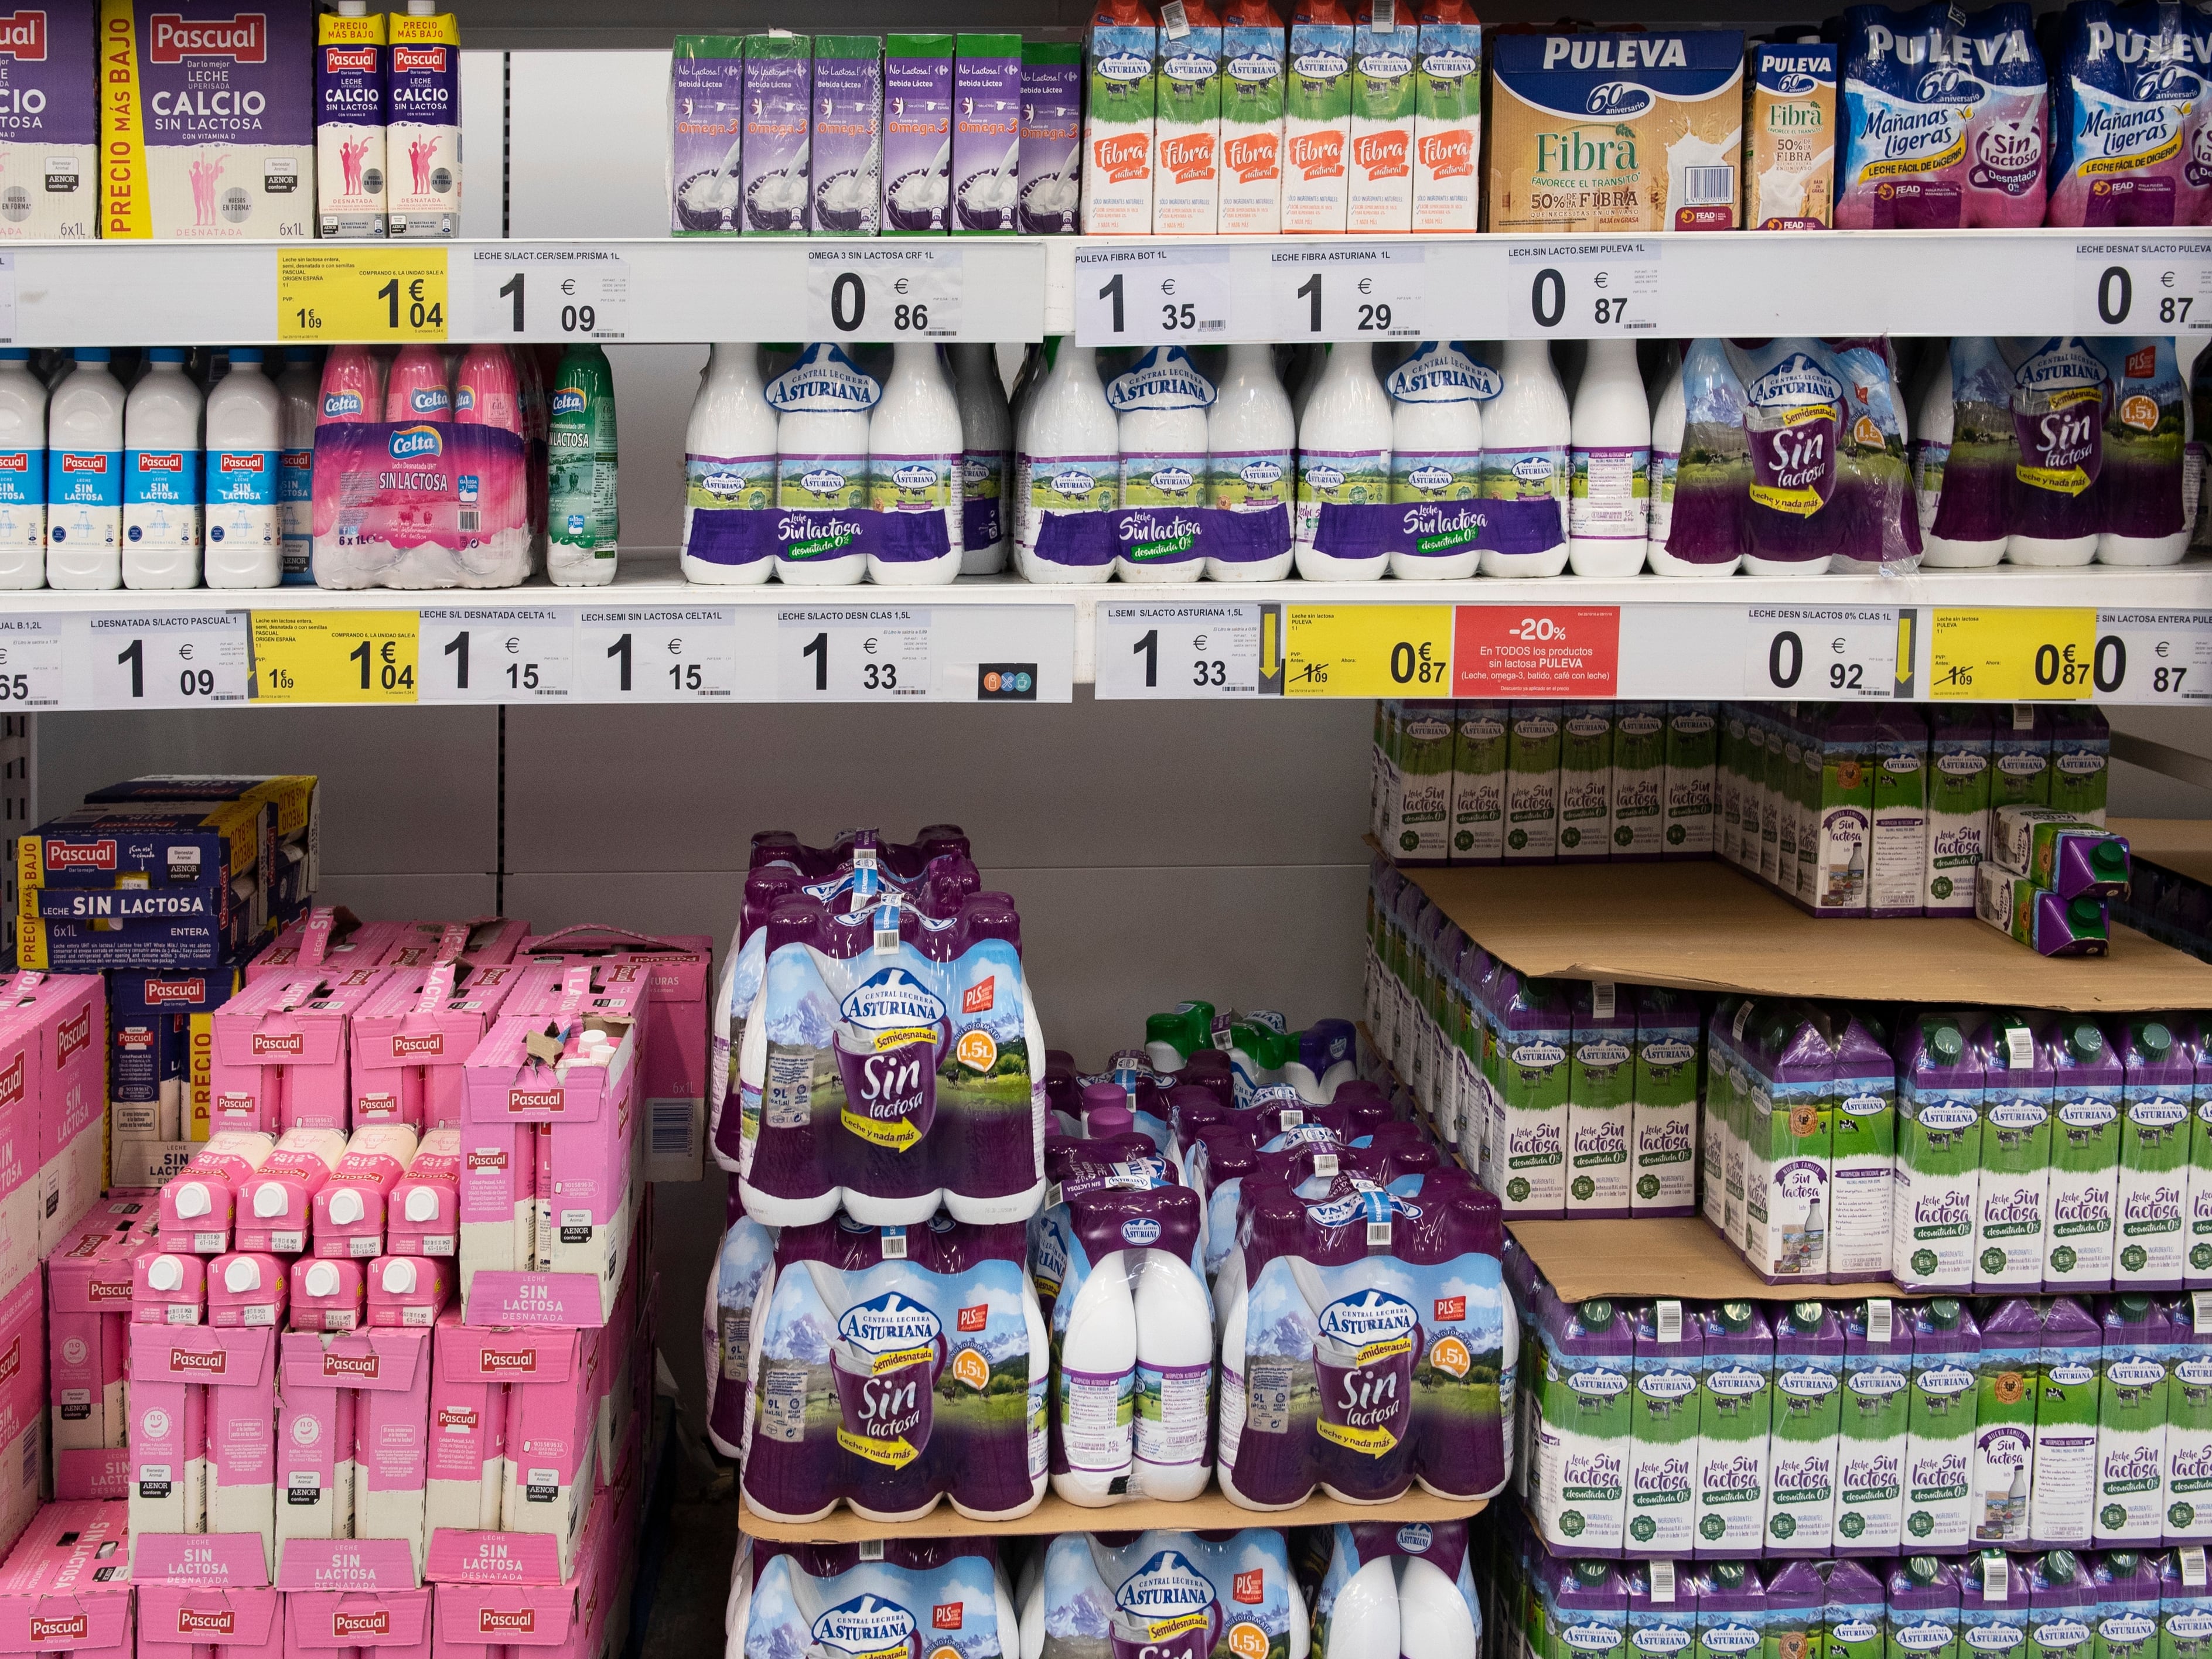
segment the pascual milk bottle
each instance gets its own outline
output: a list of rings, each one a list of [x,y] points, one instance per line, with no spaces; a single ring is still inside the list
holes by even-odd
[[[185,370],[185,352],[176,348],[154,348],[148,352],[149,369],[128,393],[125,408],[124,586],[132,589],[178,589],[199,586],[202,538],[200,503],[204,467],[201,444],[203,393]]]
[[[206,402],[206,520],[205,580],[210,588],[258,588],[279,586],[282,570],[276,489],[283,420],[282,398],[263,372],[259,349],[234,347],[229,352],[230,372],[210,391]]]
[[[55,385],[47,413],[48,503],[47,585],[58,589],[84,591],[116,588],[121,585],[121,544],[124,391],[109,372],[110,352],[102,348],[78,348],[73,352],[74,368]]]

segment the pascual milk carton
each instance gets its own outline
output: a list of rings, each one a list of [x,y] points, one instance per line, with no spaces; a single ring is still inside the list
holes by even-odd
[[[1899,1303],[1878,1298],[1844,1304],[1837,1311],[1844,1333],[1835,1538],[1839,1554],[1887,1555],[1900,1548],[1912,1346],[1911,1323]]]
[[[1948,1297],[1909,1306],[1915,1329],[1907,1421],[1904,1516],[1905,1547],[1956,1552],[1967,1543],[1977,1402],[1975,1366],[1982,1338],[1964,1304]]]
[[[95,7],[92,0],[60,0],[59,3],[15,9],[11,17],[0,21],[0,240],[90,238],[99,220],[94,91]]]
[[[1626,1548],[1669,1558],[1690,1556],[1694,1551],[1696,1511],[1693,1486],[1701,1410],[1702,1322],[1678,1300],[1664,1299],[1635,1307],[1627,1477]]]
[[[1698,1556],[1739,1557],[1759,1552],[1765,1530],[1768,1510],[1774,1343],[1767,1322],[1753,1303],[1728,1302],[1702,1309],[1705,1346],[1697,1487],[1698,1540],[1695,1548]]]
[[[112,239],[234,240],[312,237],[313,231],[314,117],[311,16],[305,6],[276,6],[248,12],[229,0],[100,0],[102,74],[100,97],[104,191],[100,235]]]

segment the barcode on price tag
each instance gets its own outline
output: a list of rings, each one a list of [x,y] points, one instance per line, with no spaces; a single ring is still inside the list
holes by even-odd
[[[932,612],[924,607],[855,607],[839,611],[791,611],[777,612],[776,666],[777,699],[785,702],[884,702],[926,699],[932,694]]]
[[[61,617],[0,617],[0,712],[60,707],[64,702],[66,623]]]

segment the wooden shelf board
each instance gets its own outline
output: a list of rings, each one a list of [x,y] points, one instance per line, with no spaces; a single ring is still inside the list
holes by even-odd
[[[1873,1297],[1906,1297],[1888,1281],[1770,1285],[1764,1282],[1701,1217],[1650,1219],[1508,1221],[1507,1227],[1563,1301],[1579,1302],[1592,1297],[1670,1297],[1698,1301],[1746,1300],[1785,1302],[1808,1299],[1838,1301]]]
[[[869,1521],[842,1507],[818,1521],[793,1523],[766,1520],[741,1501],[740,1528],[746,1535],[779,1543],[846,1544],[874,1538],[1048,1535],[1073,1531],[1135,1532],[1158,1528],[1192,1531],[1231,1530],[1249,1527],[1327,1526],[1340,1522],[1438,1522],[1471,1517],[1486,1507],[1486,1500],[1456,1500],[1437,1497],[1416,1486],[1395,1500],[1382,1504],[1353,1504],[1316,1494],[1292,1510],[1265,1511],[1240,1508],[1214,1489],[1188,1502],[1139,1500],[1097,1510],[1073,1505],[1049,1491],[1038,1508],[1014,1520],[990,1522],[969,1519],[944,1501],[925,1516],[905,1522]]]
[[[2115,818],[2106,827],[2128,840],[2134,856],[2199,881],[2212,884],[2212,821],[2200,820]]]

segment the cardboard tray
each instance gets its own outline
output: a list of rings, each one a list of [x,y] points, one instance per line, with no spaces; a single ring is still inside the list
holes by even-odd
[[[741,1501],[739,1526],[745,1535],[782,1543],[843,1544],[878,1538],[1045,1535],[1093,1530],[1133,1533],[1153,1528],[1209,1531],[1252,1527],[1325,1526],[1341,1522],[1438,1522],[1467,1518],[1486,1508],[1486,1500],[1463,1501],[1438,1498],[1416,1486],[1395,1501],[1374,1505],[1344,1503],[1319,1493],[1292,1510],[1262,1511],[1239,1507],[1213,1489],[1188,1502],[1139,1500],[1099,1510],[1069,1504],[1048,1489],[1042,1504],[1027,1515],[1007,1522],[969,1520],[945,1501],[921,1519],[901,1522],[872,1522],[842,1506],[817,1522],[791,1523],[765,1520]]]
[[[2212,966],[2116,924],[2106,958],[2043,958],[1978,919],[1849,921],[1811,916],[1726,864],[1705,861],[1405,869],[1405,872],[1468,935],[1525,975],[1663,985],[1695,991],[1953,1005],[1987,1005],[2096,1012],[2212,1006]]]
[[[1765,1284],[1701,1217],[1642,1219],[1509,1220],[1507,1228],[1563,1301],[1575,1304],[1592,1297],[1668,1297],[1698,1302],[1741,1300],[1768,1302],[1843,1301],[1874,1297],[1915,1299],[1888,1282]]]

